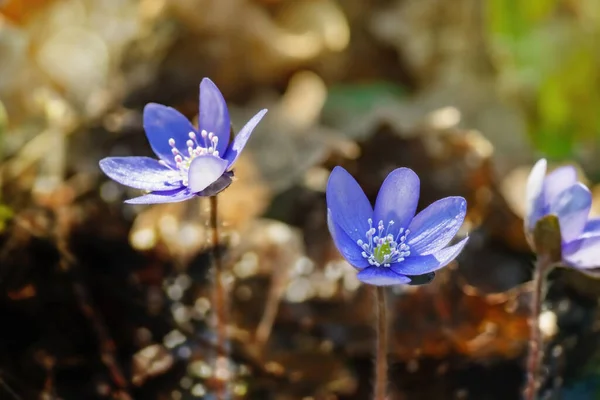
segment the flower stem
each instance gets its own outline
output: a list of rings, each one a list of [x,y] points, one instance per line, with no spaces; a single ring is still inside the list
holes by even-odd
[[[377,341],[376,350],[375,373],[374,400],[385,400],[386,398],[388,366],[387,361],[388,335],[388,328],[386,310],[386,301],[385,288],[380,286],[376,286],[377,328]]]
[[[223,400],[228,398],[227,391],[227,381],[229,378],[229,360],[227,348],[227,300],[223,283],[223,270],[219,239],[218,220],[218,205],[217,196],[210,196],[210,221],[212,232],[213,276],[213,297],[214,317],[216,330],[217,346],[217,354],[214,369],[217,380],[217,400]]]
[[[535,400],[537,395],[538,389],[540,361],[542,354],[542,348],[543,344],[541,334],[539,327],[539,317],[546,290],[546,281],[547,275],[552,266],[551,257],[545,254],[540,254],[535,265],[533,275],[533,281],[534,289],[530,305],[530,335],[528,345],[528,355],[526,367],[527,369],[527,381],[524,396],[524,400]]]

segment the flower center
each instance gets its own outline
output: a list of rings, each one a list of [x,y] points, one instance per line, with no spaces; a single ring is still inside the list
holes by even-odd
[[[195,132],[189,132],[188,136],[189,138],[186,143],[187,149],[187,155],[179,151],[174,138],[170,138],[168,142],[171,147],[171,151],[174,157],[176,168],[176,170],[162,160],[158,161],[163,165],[178,172],[181,177],[183,185],[188,186],[188,176],[190,164],[195,157],[202,155],[212,155],[218,157],[219,153],[216,147],[218,143],[218,137],[213,133],[202,130],[200,134],[200,143]]]
[[[373,227],[373,220],[368,218],[369,228],[365,233],[366,241],[358,239],[357,243],[363,250],[361,254],[368,261],[370,265],[378,267],[388,267],[393,263],[397,263],[402,261],[410,255],[410,247],[405,243],[407,237],[410,232],[408,229],[400,228],[396,237],[389,232],[394,224],[394,220],[390,220],[386,229],[382,220],[379,221],[377,229]]]

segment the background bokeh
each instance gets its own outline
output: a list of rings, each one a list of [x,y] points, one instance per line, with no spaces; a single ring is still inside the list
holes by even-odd
[[[125,205],[122,201],[139,193],[108,180],[98,169],[98,160],[109,155],[152,155],[141,126],[141,108],[150,101],[173,106],[194,121],[198,111],[198,85],[203,77],[211,77],[227,99],[236,129],[262,107],[270,109],[236,166],[236,182],[219,197],[230,304],[233,397],[253,399],[367,399],[370,392],[373,342],[371,290],[361,285],[331,243],[325,221],[324,189],[331,167],[341,164],[354,175],[372,200],[387,173],[399,166],[411,167],[421,176],[421,208],[444,195],[463,195],[470,206],[462,233],[472,236],[464,253],[429,285],[391,288],[392,341],[390,399],[518,399],[523,385],[532,256],[522,233],[524,183],[532,161],[544,155],[554,166],[573,161],[597,198],[600,193],[600,26],[600,1],[591,0],[0,0],[0,399],[209,399],[214,383],[212,333],[206,318],[210,313],[207,202],[200,200],[147,207]],[[600,397],[598,281],[572,271],[555,270],[540,324],[547,344],[542,399],[585,400]]]

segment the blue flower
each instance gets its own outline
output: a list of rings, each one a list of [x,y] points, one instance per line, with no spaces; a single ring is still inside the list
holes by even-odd
[[[263,110],[256,114],[241,130],[230,144],[231,123],[227,106],[221,92],[210,79],[204,78],[200,85],[198,130],[177,110],[160,104],[150,103],[145,106],[143,113],[143,123],[146,134],[152,148],[159,160],[147,157],[109,157],[100,161],[100,169],[112,179],[129,187],[148,191],[151,193],[125,201],[131,204],[145,204],[179,202],[195,196],[214,196],[229,186],[233,177],[232,167],[246,144],[252,132],[267,112]]]
[[[443,267],[456,258],[467,242],[467,238],[452,246],[446,247],[462,225],[466,212],[466,200],[461,197],[448,197],[435,202],[415,216],[419,196],[420,182],[418,176],[409,168],[400,168],[392,171],[383,182],[376,200],[374,210],[355,179],[343,168],[337,167],[331,172],[326,191],[328,214],[328,225],[336,247],[349,263],[359,270],[357,278],[365,283],[381,286],[412,283],[410,276],[431,273]]]
[[[546,176],[547,164],[546,159],[541,159],[534,166],[529,176],[526,189],[525,230],[530,239],[537,222],[540,218],[551,214],[556,215],[559,221],[562,244],[562,260],[569,266],[582,269],[598,267],[600,263],[600,219],[588,219],[592,203],[592,195],[588,188],[577,180],[577,173],[574,167],[570,166],[559,167]]]

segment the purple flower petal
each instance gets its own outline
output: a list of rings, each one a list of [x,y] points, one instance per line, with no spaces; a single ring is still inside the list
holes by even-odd
[[[352,241],[365,240],[365,234],[369,228],[368,219],[373,217],[373,212],[370,203],[362,190],[354,178],[344,169],[338,166],[334,168],[329,178],[326,191],[327,206],[331,213],[331,217],[332,221],[339,225]]]
[[[548,208],[561,192],[576,184],[577,182],[577,170],[572,166],[564,166],[556,169],[547,175],[544,182],[544,188],[545,204]]]
[[[533,166],[526,185],[525,214],[524,222],[525,224],[525,232],[532,232],[537,221],[545,214],[544,205],[544,197],[543,193],[544,187],[544,183],[547,167],[547,163],[545,159],[541,159]]]
[[[184,201],[190,198],[194,197],[194,193],[190,192],[189,188],[184,187],[175,190],[165,191],[159,191],[150,193],[145,195],[130,199],[125,201],[125,203],[132,204],[149,204],[168,203],[179,202]]]
[[[374,225],[382,220],[385,226],[393,220],[394,224],[390,233],[395,235],[400,228],[407,228],[416,211],[419,198],[420,182],[418,177],[411,169],[405,168],[398,168],[391,172],[386,178],[382,184],[377,197],[374,210]]]
[[[204,78],[200,84],[199,103],[199,119],[198,123],[199,129],[214,133],[219,140],[216,147],[221,157],[225,154],[230,138],[231,123],[227,106],[222,94],[214,83],[208,78]]]
[[[587,221],[583,232],[578,238],[579,239],[586,237],[599,236],[600,236],[600,218],[595,218],[597,219],[591,219]]]
[[[214,182],[205,189],[195,194],[198,196],[207,197],[215,196],[216,195],[228,187],[232,182],[233,172],[225,172]]]
[[[408,227],[410,231],[407,238],[407,242],[413,255],[426,255],[431,254],[441,249],[448,244],[458,231],[462,224],[466,213],[466,200],[461,197],[449,197],[436,201],[416,215]]]
[[[405,275],[420,275],[435,271],[445,266],[457,257],[467,243],[468,237],[456,244],[445,248],[436,252],[436,253],[423,256],[410,256],[402,262],[396,263],[391,265],[390,268],[397,273]]]
[[[189,132],[195,132],[194,128],[187,118],[175,109],[160,104],[150,103],[144,107],[143,116],[143,125],[150,144],[153,150],[158,157],[168,163],[172,168],[176,168],[173,152],[168,139],[175,139],[175,145],[181,153],[186,154],[188,152],[186,143],[189,138]]]
[[[228,162],[218,157],[211,155],[204,155],[202,156],[198,156],[192,160],[189,168],[188,179],[188,186],[192,193],[197,193],[202,191],[218,180],[223,174],[227,168]]]
[[[565,245],[562,252],[563,260],[570,265],[579,268],[594,268],[600,266],[600,236],[595,236],[578,239]]]
[[[362,249],[344,232],[340,226],[333,222],[331,218],[331,211],[328,209],[327,221],[329,230],[336,247],[345,259],[355,268],[360,269],[369,266],[368,260],[361,256]]]
[[[233,165],[239,156],[241,152],[245,146],[251,134],[255,128],[262,119],[268,110],[264,109],[259,111],[255,116],[251,118],[239,132],[234,139],[230,146],[227,150],[223,158],[228,160],[229,166]]]
[[[558,216],[562,238],[564,242],[569,242],[577,238],[583,231],[587,221],[592,202],[591,192],[581,183],[576,184],[561,192],[554,200],[550,207],[550,213],[555,214]]]
[[[408,276],[411,280],[412,281],[408,284],[412,286],[417,286],[429,284],[435,277],[436,273],[435,272],[431,272],[426,274],[420,275],[416,275]]]
[[[177,189],[182,187],[181,176],[175,171],[171,170],[160,164],[157,160],[147,157],[109,157],[101,160],[99,164],[102,171],[112,179],[122,184],[133,188],[153,191],[170,190]]]
[[[399,284],[409,284],[411,279],[405,276],[398,274],[394,272],[389,268],[381,267],[369,267],[358,272],[357,277],[361,282],[368,284],[379,286],[387,286]]]

